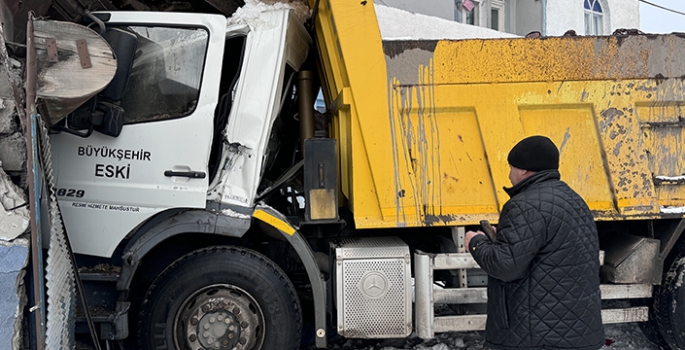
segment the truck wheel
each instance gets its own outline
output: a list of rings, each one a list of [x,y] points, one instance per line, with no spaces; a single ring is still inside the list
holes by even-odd
[[[193,252],[176,261],[159,276],[150,288],[141,306],[139,326],[139,343],[142,349],[196,350],[201,349],[295,349],[299,348],[302,323],[301,309],[294,287],[283,271],[268,258],[252,250],[236,247],[212,247]]]
[[[661,348],[668,349],[669,346],[664,339],[659,330],[659,326],[656,320],[655,305],[649,305],[649,320],[645,322],[639,322],[638,325],[645,337],[650,341]],[[654,299],[638,299],[636,304],[633,306],[641,306],[647,303],[654,302]],[[656,293],[656,289],[660,286],[654,286],[654,293]]]
[[[656,322],[665,342],[673,349],[681,349],[685,348],[685,287],[682,282],[685,277],[685,254],[681,253],[671,264],[670,269],[665,274],[661,286],[655,286],[654,299],[654,311]]]

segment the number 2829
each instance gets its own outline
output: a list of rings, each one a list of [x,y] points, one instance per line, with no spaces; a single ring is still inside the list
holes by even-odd
[[[57,189],[57,196],[62,197],[75,197],[79,198],[84,197],[86,191],[82,190],[76,189],[58,188],[60,189]]]

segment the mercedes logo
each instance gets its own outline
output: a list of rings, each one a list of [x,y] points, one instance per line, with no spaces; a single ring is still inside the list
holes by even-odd
[[[359,285],[359,289],[365,297],[372,299],[382,298],[387,293],[390,288],[390,283],[386,276],[382,272],[376,271],[370,271],[365,274],[361,279]]]

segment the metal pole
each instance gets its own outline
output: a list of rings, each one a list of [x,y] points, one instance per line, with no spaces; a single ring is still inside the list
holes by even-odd
[[[301,146],[302,151],[304,155],[304,142],[306,139],[314,137],[314,93],[313,89],[314,83],[314,73],[311,71],[301,71],[297,73],[297,84],[298,106],[300,126]]]
[[[464,246],[465,240],[465,227],[461,226],[459,227],[452,227],[452,233],[453,239],[457,247],[457,253],[466,253],[468,248]],[[467,275],[467,269],[458,269],[458,276],[459,288],[468,288]]]
[[[34,154],[36,150],[35,138],[36,134],[35,110],[37,67],[33,27],[33,12],[29,12],[27,26],[26,82],[25,88],[26,92],[26,127],[27,167],[29,194],[30,211],[31,245],[34,289],[34,305],[31,309],[35,311],[36,345],[36,349],[41,350],[45,349],[45,334],[43,284],[43,267],[41,235],[37,210],[38,206],[37,193],[36,170]]]
[[[415,306],[416,332],[420,339],[430,339],[434,338],[434,333],[433,320],[434,316],[433,299],[433,292],[432,288],[433,282],[433,273],[431,257],[424,253],[417,251],[415,254]]]

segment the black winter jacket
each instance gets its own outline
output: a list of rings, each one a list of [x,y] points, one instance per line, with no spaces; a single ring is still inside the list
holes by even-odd
[[[604,331],[601,318],[601,302],[599,286],[599,247],[597,230],[592,215],[583,199],[561,180],[557,170],[546,170],[537,173],[511,188],[505,189],[511,198],[503,207],[494,243],[484,235],[475,236],[470,242],[469,249],[474,258],[489,275],[488,286],[487,322],[485,336],[485,346],[496,349],[599,349],[604,343]]]

